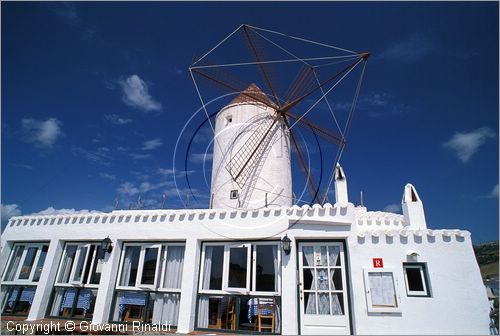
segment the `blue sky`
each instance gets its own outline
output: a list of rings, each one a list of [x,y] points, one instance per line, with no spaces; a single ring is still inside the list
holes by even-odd
[[[186,149],[192,134],[204,119],[199,100],[187,69],[195,58],[203,54],[242,23],[246,23],[359,51],[370,51],[358,107],[341,162],[348,177],[350,200],[359,204],[359,192],[363,191],[365,205],[371,210],[399,211],[404,184],[411,182],[423,200],[429,228],[464,228],[472,232],[474,243],[498,239],[498,100],[498,3],[494,2],[393,2],[193,3],[120,2],[106,3],[4,3],[2,11],[2,223],[10,215],[60,211],[113,210],[117,199],[119,208],[135,207],[140,194],[143,208],[160,207],[165,194],[165,207],[207,207],[208,201],[211,157],[204,157],[211,136],[206,124],[193,141],[187,160],[188,175],[196,198],[179,200],[177,189],[184,195],[188,193],[184,170]],[[311,145],[314,140],[304,134],[303,141],[310,149],[313,172],[319,171],[318,152],[325,158],[323,166],[326,176],[330,168],[328,161],[336,153],[329,144]],[[304,178],[294,164],[294,190],[301,190]],[[325,123],[319,109],[314,117],[326,127],[334,126]],[[340,106],[349,100],[341,96],[334,102]]]

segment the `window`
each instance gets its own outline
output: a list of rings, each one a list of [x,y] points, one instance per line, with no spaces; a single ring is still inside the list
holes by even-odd
[[[89,242],[77,243],[66,243],[57,274],[49,312],[49,316],[58,317],[82,319],[92,319],[97,292],[97,288],[99,284],[101,276],[103,263],[98,257],[101,253],[101,248],[100,243],[91,243]]]
[[[430,292],[428,282],[428,277],[425,263],[403,263],[403,267],[406,287],[407,294],[408,296],[425,297],[430,297]]]
[[[226,126],[232,122],[232,115],[227,116],[225,117],[224,126]]]
[[[5,314],[24,315],[28,315],[36,290],[38,282],[40,279],[48,250],[48,244],[36,243],[16,243],[13,248],[3,275],[2,280],[1,313]]]
[[[159,243],[125,243],[122,252],[113,308],[111,314],[111,320],[118,322],[166,323],[177,326],[185,248],[184,244],[176,243],[163,244]]]
[[[197,320],[197,328],[237,330],[248,332],[261,331],[280,333],[279,315],[280,299],[280,269],[279,265],[280,251],[278,242],[251,242],[238,244],[208,243],[203,243],[200,277]],[[274,325],[263,325],[274,319]],[[256,321],[262,320],[260,326]]]
[[[393,271],[389,271],[385,270],[383,271],[372,269],[369,270],[365,269],[365,286],[368,308],[368,312],[390,313],[395,312],[400,312],[400,306],[396,290],[396,283]]]
[[[238,190],[231,190],[230,193],[230,199],[237,199],[238,197]]]

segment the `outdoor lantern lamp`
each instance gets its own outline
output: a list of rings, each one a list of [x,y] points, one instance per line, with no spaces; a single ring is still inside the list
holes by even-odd
[[[108,235],[101,243],[101,247],[104,252],[105,253],[109,253],[111,252],[113,248],[111,239],[110,239]]]
[[[289,255],[291,250],[291,242],[290,238],[286,235],[282,238],[281,242],[282,244],[282,248],[286,255]]]

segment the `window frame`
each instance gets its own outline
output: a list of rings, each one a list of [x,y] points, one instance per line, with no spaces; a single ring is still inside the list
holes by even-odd
[[[90,281],[94,264],[102,262],[98,258],[98,250],[100,246],[100,242],[66,242],[65,244],[63,253],[59,263],[59,266],[54,285],[54,287],[79,287],[98,288],[100,284],[91,284]],[[62,263],[65,259],[67,255],[67,250],[69,246],[76,246],[77,248],[72,266],[69,275],[67,282],[59,282],[62,270]],[[79,281],[74,280],[75,273],[78,267],[78,262],[80,257],[81,251],[83,247],[87,248],[81,276]],[[91,267],[85,280],[85,271],[87,266],[89,262]],[[96,246],[89,259],[90,250],[92,245]]]
[[[408,297],[431,297],[431,295],[428,278],[428,274],[427,270],[426,263],[410,262],[403,262],[403,272],[405,283],[406,289],[406,293]],[[406,270],[407,268],[419,269],[420,271],[421,280],[423,285],[423,291],[411,291],[408,282],[408,278]]]
[[[41,242],[33,243],[28,242],[26,243],[21,242],[17,243],[17,242],[13,244],[8,261],[2,275],[2,285],[6,286],[10,285],[37,286],[39,282],[41,275],[37,281],[33,281],[33,278],[36,272],[37,266],[44,247],[47,246],[47,252],[50,244]],[[28,250],[33,247],[37,248],[37,250],[27,279],[20,279],[21,272],[28,253]],[[11,263],[13,260],[16,246],[24,246],[24,248],[20,258],[19,264],[18,264],[14,274],[13,280],[5,280]],[[44,265],[42,265],[42,273],[43,269]]]
[[[267,296],[269,297],[281,295],[281,246],[279,241],[250,241],[246,242],[202,242],[202,250],[199,269],[200,271],[198,279],[198,295],[202,294],[213,295],[234,295],[257,296]],[[277,291],[256,291],[256,249],[255,247],[260,245],[273,245],[277,247],[278,268],[275,272],[277,277],[276,281],[278,285]],[[223,263],[222,282],[221,289],[203,289],[203,278],[205,263],[205,254],[207,246],[220,246],[224,248]],[[247,255],[247,288],[238,288],[228,287],[229,271],[229,249],[235,247],[241,247],[247,245],[250,251]]]
[[[158,266],[160,265],[162,250],[162,243],[124,243],[122,249],[117,280],[116,290],[131,290],[142,291],[146,290],[155,291],[157,287],[160,269]],[[124,286],[120,284],[125,256],[125,252],[128,247],[132,247],[137,246],[141,248],[140,250],[136,276],[134,286]],[[158,250],[156,259],[155,274],[153,284],[142,284],[141,281],[144,269],[144,260],[147,248],[157,248]]]
[[[365,293],[367,305],[367,309],[368,313],[401,313],[401,302],[399,293],[398,289],[399,283],[394,268],[363,268],[364,277]],[[371,295],[370,280],[370,273],[390,273],[392,276],[394,292],[395,301],[396,305],[395,307],[385,306],[387,307],[374,307],[372,301]]]

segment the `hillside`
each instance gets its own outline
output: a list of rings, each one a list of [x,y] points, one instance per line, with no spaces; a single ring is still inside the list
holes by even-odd
[[[480,245],[474,246],[474,250],[479,266],[480,266],[483,277],[497,275],[499,274],[498,268],[499,266],[499,241],[495,241],[493,242],[484,243]]]

